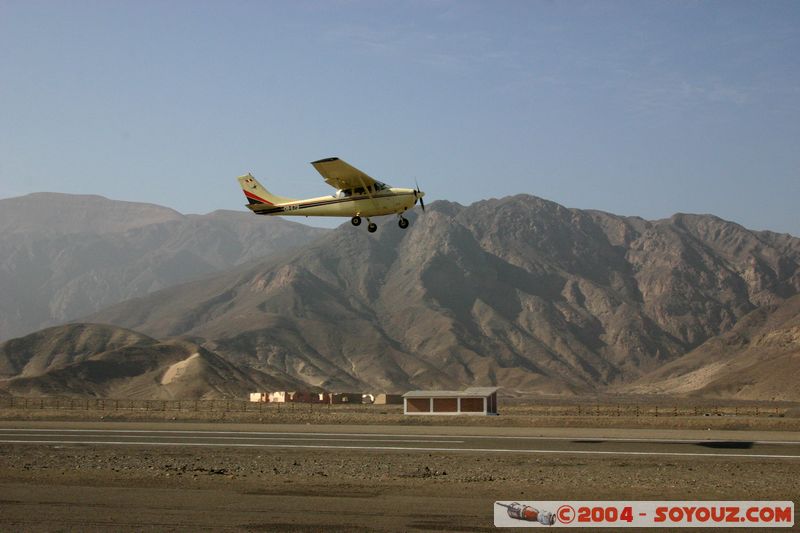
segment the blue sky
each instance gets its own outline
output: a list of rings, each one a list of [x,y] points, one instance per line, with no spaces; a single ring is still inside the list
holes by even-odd
[[[446,199],[462,203],[526,192],[570,206],[659,219],[677,212],[712,213],[752,228],[800,234],[800,2],[512,1],[329,1],[325,2],[75,1],[0,0],[0,198],[42,191],[98,194],[117,199],[151,202],[194,213],[244,208],[234,177],[250,171],[275,193],[300,198],[330,192],[308,162],[337,155],[378,179],[400,187],[418,180],[429,200]]]

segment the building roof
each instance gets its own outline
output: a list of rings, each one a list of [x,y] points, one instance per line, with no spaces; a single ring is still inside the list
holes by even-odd
[[[409,391],[402,396],[405,398],[429,398],[433,397],[438,398],[475,397],[479,397],[484,398],[496,393],[499,387],[470,387],[462,391],[431,390],[425,391],[421,390]]]

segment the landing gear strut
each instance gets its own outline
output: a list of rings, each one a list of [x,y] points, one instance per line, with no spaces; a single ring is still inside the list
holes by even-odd
[[[361,223],[361,218],[358,216],[354,216],[353,218],[352,216],[351,222],[353,226],[359,226]]]

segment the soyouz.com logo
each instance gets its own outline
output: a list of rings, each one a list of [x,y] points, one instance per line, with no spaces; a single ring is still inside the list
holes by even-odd
[[[753,527],[757,528],[794,527],[794,503],[790,501],[524,501],[496,501],[494,507],[494,526],[499,527],[657,527],[667,528],[688,527]]]

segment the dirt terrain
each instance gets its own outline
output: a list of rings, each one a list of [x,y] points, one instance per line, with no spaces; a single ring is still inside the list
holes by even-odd
[[[0,520],[6,528],[20,530],[186,530],[307,531],[332,530],[479,531],[492,529],[492,507],[494,500],[613,499],[776,499],[797,501],[800,496],[800,462],[752,460],[640,459],[499,456],[491,457],[451,453],[364,453],[305,451],[228,451],[224,449],[100,448],[90,446],[30,447],[16,445],[0,447],[0,487],[3,493]]]
[[[160,446],[118,446],[78,444],[38,445],[0,444],[0,523],[4,530],[35,531],[211,531],[483,531],[493,529],[493,502],[497,500],[618,499],[653,500],[800,500],[800,460],[731,457],[579,456],[566,453],[545,455],[505,453],[333,450]],[[235,424],[197,424],[198,428],[231,429]],[[476,433],[500,431],[478,426]],[[415,427],[414,432],[430,431],[436,428]],[[174,425],[151,423],[154,428]],[[457,428],[441,428],[446,433]]]

